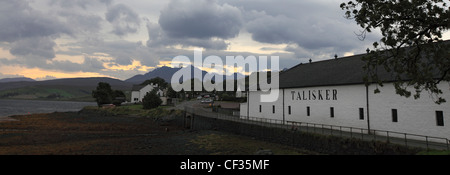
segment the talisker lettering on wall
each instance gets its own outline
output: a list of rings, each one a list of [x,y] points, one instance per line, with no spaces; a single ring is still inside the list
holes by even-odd
[[[338,91],[335,89],[328,89],[326,90],[313,90],[295,91],[291,91],[292,96],[292,100],[337,100]]]

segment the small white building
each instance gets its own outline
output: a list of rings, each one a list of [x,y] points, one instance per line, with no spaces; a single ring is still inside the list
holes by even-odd
[[[366,86],[363,80],[365,73],[363,69],[365,62],[361,60],[363,55],[347,57],[298,65],[279,74],[280,86],[278,99],[274,102],[261,102],[260,96],[263,91],[249,91],[247,97],[247,103],[242,103],[240,107],[240,114],[241,118],[254,117],[279,120],[286,123],[301,122],[339,126],[344,126],[374,130],[381,130],[445,138],[450,138],[450,93],[449,82],[440,82],[439,87],[443,92],[442,97],[448,101],[439,105],[434,102],[434,98],[424,91],[418,100],[411,97],[407,98],[396,94],[393,83],[385,83],[383,87],[378,86],[381,92],[375,94],[374,91],[377,85],[373,84]],[[389,82],[393,81],[390,74],[386,72],[380,72],[379,76]],[[415,89],[411,89],[413,94]]]
[[[132,89],[131,98],[131,102],[135,103],[139,103],[143,101],[142,100],[147,93],[152,91],[153,89],[158,87],[158,85],[150,84],[146,85],[133,85]]]
[[[240,86],[238,86],[238,88],[236,92],[236,98],[240,98],[247,97],[247,92],[246,91],[242,91],[240,88]]]
[[[146,94],[150,92],[156,88],[158,88],[158,85],[156,84],[149,84],[147,85],[133,85],[132,89],[131,98],[131,102],[134,103],[140,103]],[[160,98],[162,100],[162,104],[160,105],[167,105],[168,101],[167,92],[166,88],[165,90],[157,89],[156,93]]]

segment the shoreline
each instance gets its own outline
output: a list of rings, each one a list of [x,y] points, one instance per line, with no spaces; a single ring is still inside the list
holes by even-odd
[[[0,122],[16,121],[20,121],[19,120],[12,118],[10,117],[12,116],[0,116]]]

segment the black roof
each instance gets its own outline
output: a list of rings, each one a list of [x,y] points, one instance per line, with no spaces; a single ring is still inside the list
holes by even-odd
[[[302,64],[297,65],[286,71],[280,72],[280,88],[306,87],[319,86],[344,85],[353,84],[363,84],[364,82],[363,78],[365,74],[363,67],[366,63],[361,59],[365,54],[347,57],[334,59]],[[385,79],[390,77],[388,73],[384,71],[379,77]]]
[[[133,85],[132,87],[132,91],[139,91],[147,85]]]
[[[349,85],[354,84],[364,84],[364,76],[368,74],[363,68],[367,63],[361,59],[368,54],[361,54],[352,56],[309,63],[297,65],[285,71],[281,72],[279,76],[280,88],[310,87],[317,86]],[[393,75],[385,70],[383,66],[378,66],[377,73],[378,78],[384,82],[392,82],[397,81]],[[450,44],[450,39],[439,43],[446,47]],[[439,75],[438,72],[434,72],[436,77]],[[406,80],[409,78],[403,77],[401,78]],[[436,68],[434,71],[438,71]]]

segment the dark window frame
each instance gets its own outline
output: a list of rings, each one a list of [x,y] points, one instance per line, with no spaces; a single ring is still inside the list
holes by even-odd
[[[364,108],[359,108],[359,118],[360,120],[364,120],[365,116],[364,118]]]
[[[444,118],[443,111],[437,111],[435,112],[436,114],[436,125],[439,126],[444,126]]]
[[[393,109],[391,110],[392,118],[392,122],[396,122],[394,123],[398,122],[398,110],[397,109]]]
[[[333,118],[335,117],[334,111],[334,107],[330,107],[330,117]]]

